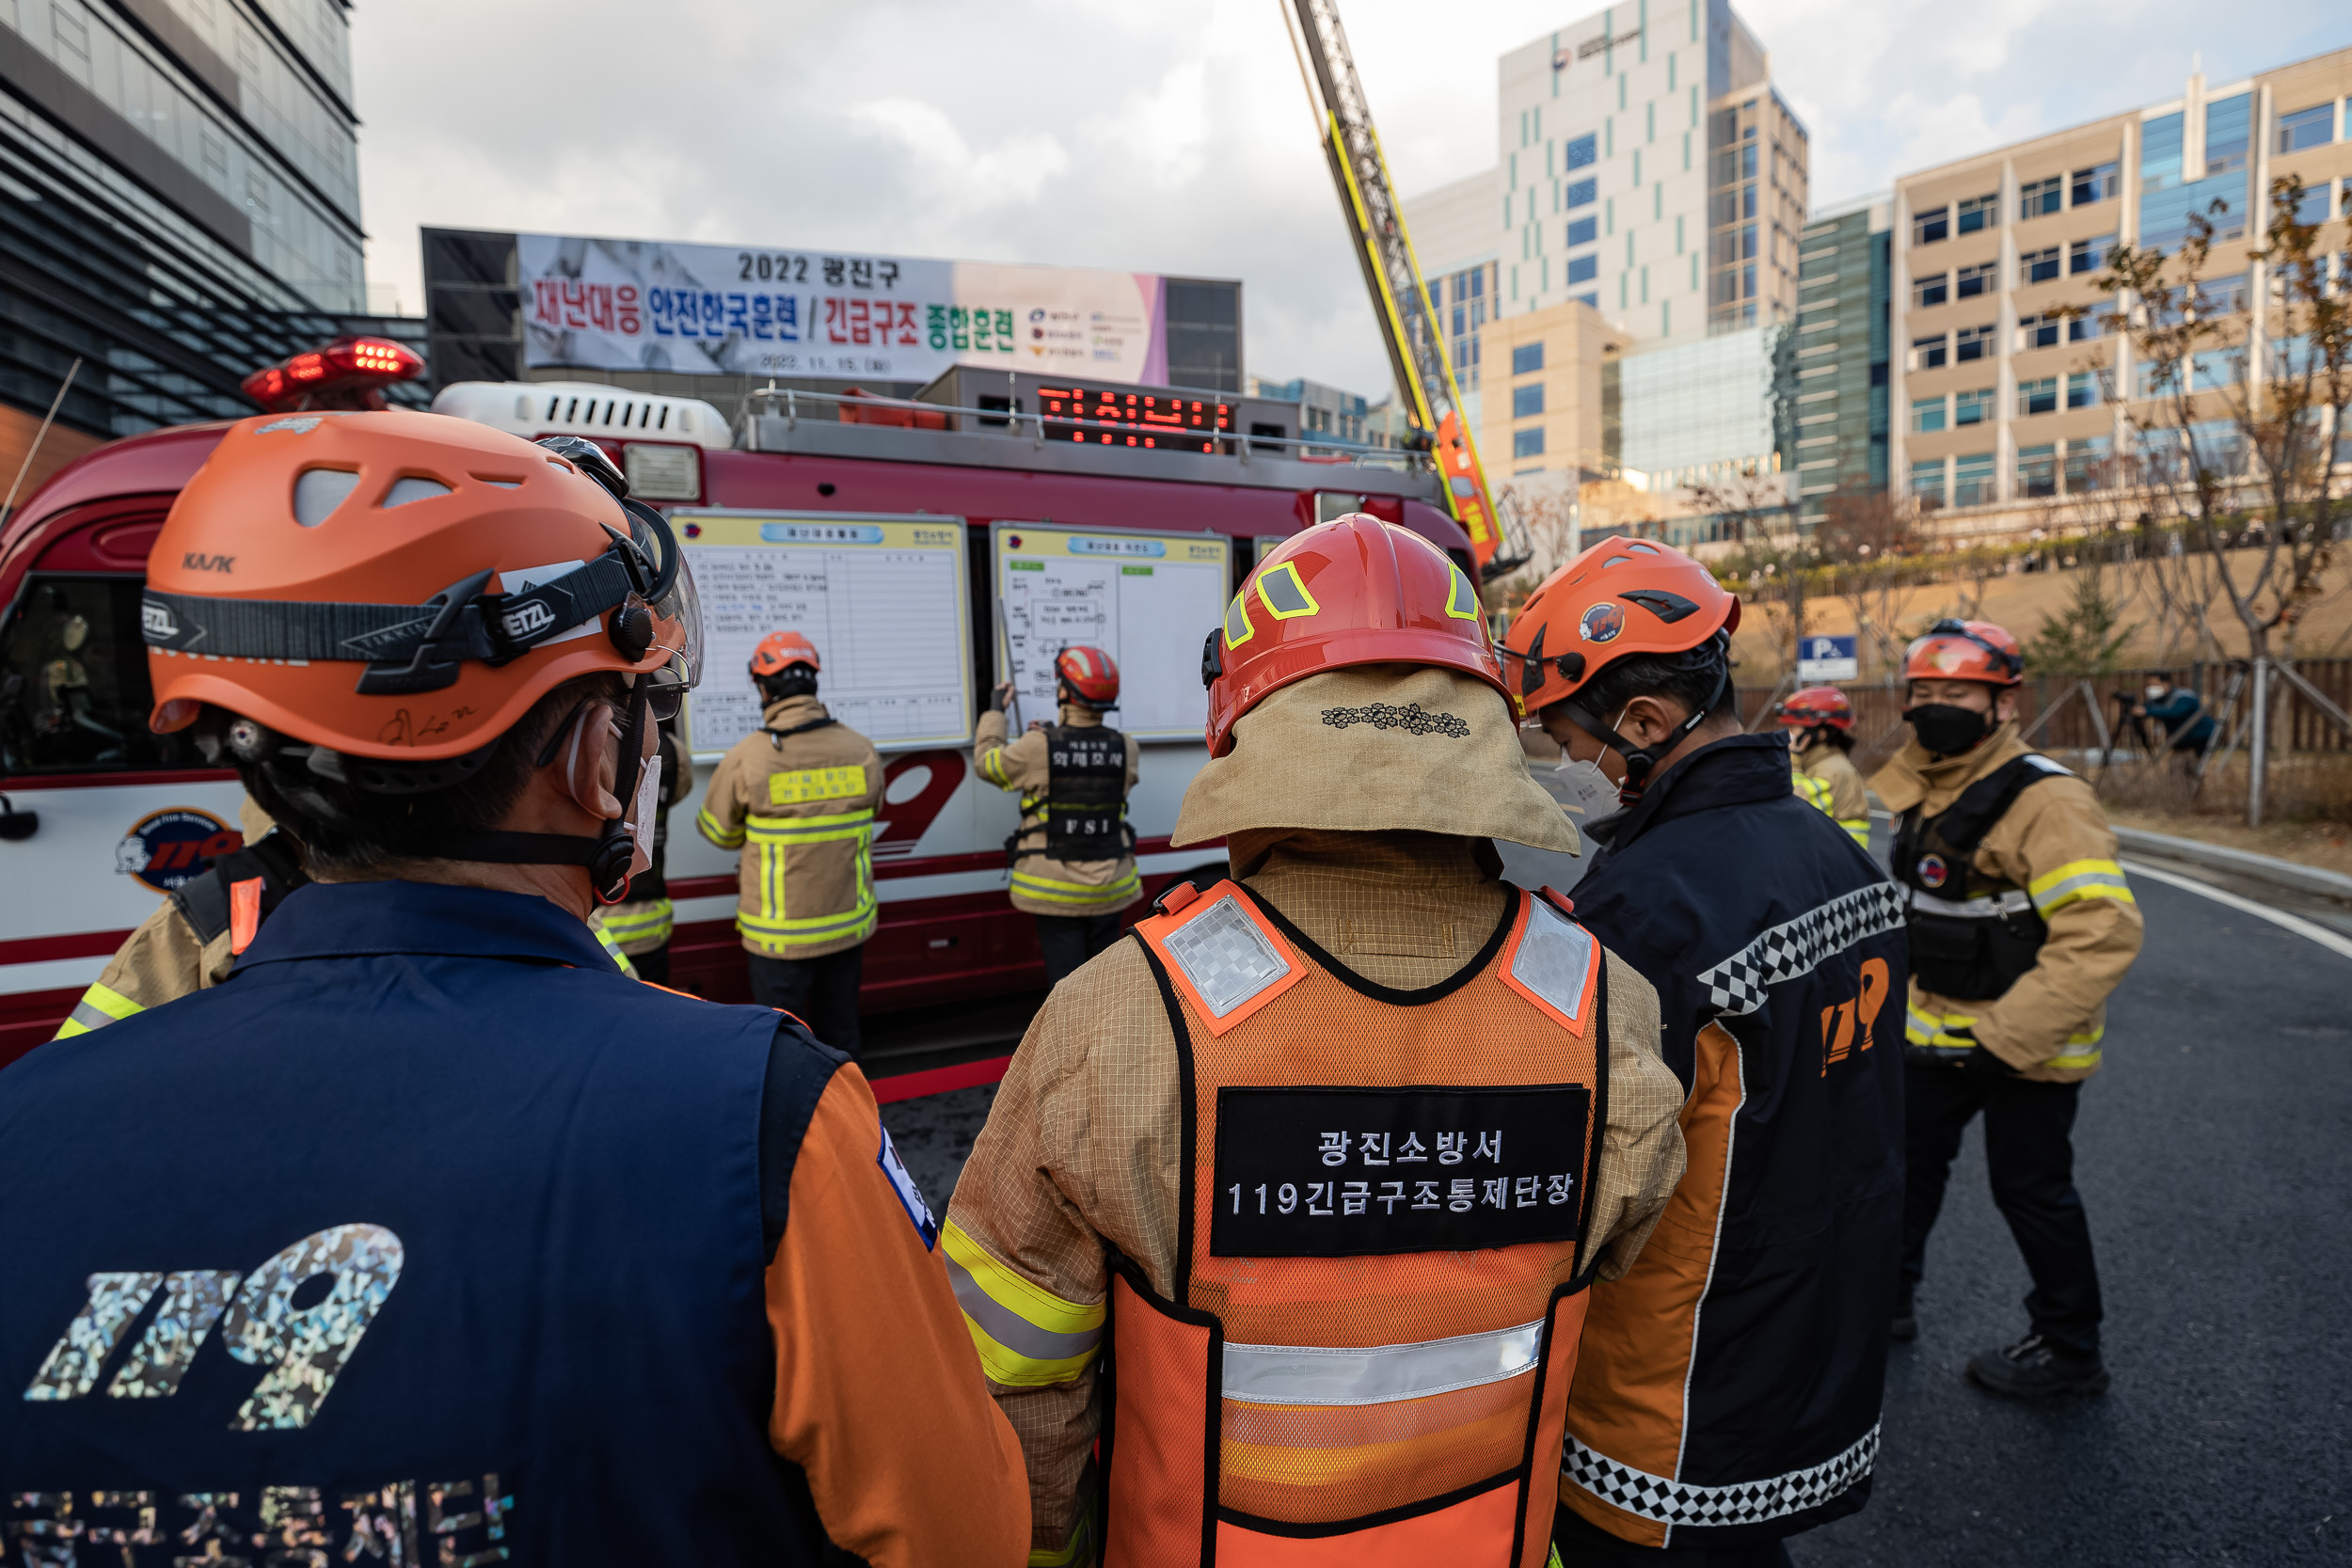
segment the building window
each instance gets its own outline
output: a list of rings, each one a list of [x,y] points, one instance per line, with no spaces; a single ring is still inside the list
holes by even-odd
[[[2019,282],[2021,286],[2056,280],[2061,277],[2061,254],[2059,245],[2052,245],[2040,250],[2021,253],[2019,260]]]
[[[2067,378],[2066,408],[2075,409],[2095,406],[2100,401],[2097,372],[2083,372],[2070,373]]]
[[[1949,209],[1945,205],[1916,214],[1914,220],[1914,245],[1924,245],[1943,241],[1949,236]]]
[[[1996,262],[1986,262],[1959,269],[1956,278],[1955,298],[1978,297],[1994,292],[1996,286]]]
[[[2114,161],[2076,170],[2073,173],[2070,205],[2078,207],[2115,198],[2120,191],[2119,165]]]
[[[2067,493],[2075,494],[2097,490],[2106,487],[2109,466],[2110,437],[2100,436],[2068,441],[2064,464],[2064,483]]]
[[[2324,181],[2317,184],[2306,187],[2301,194],[2294,214],[2294,222],[2302,225],[2315,226],[2328,220],[2329,213],[2330,186]]]
[[[1915,281],[1914,285],[1914,308],[1922,309],[1944,304],[1949,298],[1949,274],[1940,272]]]
[[[2277,122],[2275,152],[2288,153],[2329,142],[2333,138],[2335,104],[2331,102],[2280,116]]]
[[[1565,148],[1565,167],[1570,170],[1591,166],[1597,159],[1597,146],[1596,135],[1590,133],[1568,141]]]
[[[1954,362],[1965,362],[1989,357],[1993,351],[1995,327],[1989,324],[1980,326],[1960,329],[1955,335]]]
[[[2076,275],[2096,271],[2105,266],[2115,245],[2117,236],[2111,234],[2072,242],[2069,247],[2068,273]]]
[[[1567,262],[1565,283],[1571,286],[1592,280],[1597,277],[1597,256],[1589,254],[1581,257],[1573,258]]]
[[[1540,425],[1515,431],[1513,436],[1513,451],[1515,459],[1522,459],[1543,455],[1545,451],[1545,428]]]
[[[2045,377],[2031,381],[2020,381],[2017,386],[2016,412],[2020,416],[2031,416],[2056,412],[2058,408],[2058,384],[2055,377]]]
[[[1912,346],[1911,370],[1921,371],[1942,367],[1947,363],[1947,335],[1941,333],[1932,336],[1915,339]]]
[[[1947,428],[1947,400],[1943,396],[1915,400],[1912,403],[1911,429],[1914,434],[1928,434],[1941,431]]]
[[[2223,277],[2203,280],[2200,286],[2202,295],[2203,311],[2207,316],[2243,313],[2248,309],[2250,297],[2248,274],[2241,273]]]
[[[1571,209],[1593,203],[1597,198],[1597,179],[1587,179],[1569,183],[1566,188],[1565,202],[1566,208]]]
[[[2057,494],[2057,462],[2054,445],[2044,444],[2017,450],[2016,494],[2026,499],[2049,497]]]
[[[2062,176],[2053,176],[2042,180],[2026,183],[2021,186],[2020,219],[2029,219],[2057,213],[2061,210],[2066,182]]]
[[[2057,346],[2061,341],[2064,323],[2061,318],[2054,314],[2021,317],[2017,329],[2016,347],[2019,351]]]
[[[1566,227],[1565,244],[1570,246],[1595,243],[1597,237],[1597,221],[1596,217],[1588,216],[1571,220]]]
[[[1961,392],[1954,397],[1954,423],[1956,427],[1965,427],[1989,422],[1994,417],[1995,392],[1992,388]]]
[[[1544,368],[1544,343],[1537,341],[1515,346],[1512,351],[1512,374],[1516,376],[1539,372]]]
[[[1952,504],[1958,508],[1987,503],[1995,499],[1994,454],[1987,452],[1956,457],[1953,467]]]
[[[1597,311],[1597,293],[1586,293],[1572,296],[1572,302],[1581,304]]]
[[[1988,195],[1964,199],[1959,202],[1955,232],[1963,235],[1997,227],[1998,194]]]
[[[2251,94],[2243,93],[2207,103],[2205,113],[2206,178],[2245,170],[2248,165],[2250,143]]]
[[[1923,511],[1934,511],[1946,505],[1946,459],[1938,458],[1912,464],[1910,479],[1910,493]]]
[[[1540,416],[1545,410],[1545,385],[1541,381],[1514,388],[1512,395],[1512,411],[1514,420]]]
[[[2069,318],[2067,336],[2069,341],[2091,341],[2105,334],[2107,328],[2106,325],[2113,313],[2112,303],[2082,307]]]

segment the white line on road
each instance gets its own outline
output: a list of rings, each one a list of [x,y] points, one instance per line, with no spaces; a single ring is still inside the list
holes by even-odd
[[[2124,860],[2123,866],[2131,876],[2152,878],[2270,922],[2347,958],[2352,959],[2352,940],[2301,917],[2267,907],[2189,878],[2158,869],[2144,863]]]

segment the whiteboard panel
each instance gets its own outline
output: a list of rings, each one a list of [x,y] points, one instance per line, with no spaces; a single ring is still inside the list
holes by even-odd
[[[1206,694],[1199,676],[1204,639],[1219,623],[1229,593],[1231,543],[1221,535],[1192,533],[1160,535],[1106,531],[1076,531],[1000,522],[991,525],[995,584],[1003,630],[996,656],[999,665],[1009,656],[1024,721],[1051,719],[1056,711],[1054,657],[1066,645],[1103,646],[1120,667],[1122,702],[1111,723],[1138,738],[1200,738],[1205,726]]]
[[[757,642],[774,631],[799,630],[816,645],[822,662],[819,696],[833,716],[887,752],[961,743],[971,738],[973,681],[969,594],[961,518],[848,514],[679,511],[672,515],[694,577],[704,622],[706,673],[687,705],[691,750],[699,757],[716,757],[759,725],[762,709],[746,668]]]

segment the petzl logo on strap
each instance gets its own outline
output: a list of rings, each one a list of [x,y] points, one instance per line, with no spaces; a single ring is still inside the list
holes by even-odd
[[[544,602],[527,601],[501,615],[501,624],[509,638],[519,641],[532,637],[551,627],[555,619],[553,612]]]
[[[150,598],[142,601],[141,610],[143,634],[149,641],[167,641],[179,637],[181,629],[176,619],[167,606]]]

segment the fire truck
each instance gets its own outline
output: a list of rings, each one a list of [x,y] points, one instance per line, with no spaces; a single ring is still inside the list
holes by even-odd
[[[1474,552],[1426,455],[1317,450],[1229,399],[1187,438],[1171,439],[1150,409],[1206,395],[1153,388],[1050,387],[1001,376],[986,389],[953,379],[930,401],[783,391],[751,398],[733,420],[707,403],[574,383],[459,384],[442,389],[435,408],[526,436],[581,436],[603,445],[651,503],[671,511],[920,515],[963,531],[970,605],[992,605],[991,525],[1225,536],[1234,591],[1264,547],[1317,521],[1359,509],[1419,531],[1477,578]],[[60,471],[0,526],[0,1065],[48,1038],[122,940],[167,895],[239,843],[240,787],[232,772],[204,767],[181,736],[154,735],[138,605],[147,556],[177,492],[210,455],[225,424],[167,428],[112,442]],[[1017,800],[975,775],[968,744],[884,752],[887,784],[873,851],[882,922],[865,955],[863,1006],[869,1014],[1018,995],[1043,984],[1032,922],[1011,915],[1005,841],[1017,826]],[[672,816],[666,875],[677,908],[671,983],[723,1001],[747,998],[733,855],[706,844],[690,826],[716,756],[701,756]],[[1220,871],[1222,849],[1168,844],[1184,789],[1206,758],[1200,739],[1147,742],[1130,811],[1148,899],[1177,879]],[[973,615],[973,713],[980,710],[1007,658],[984,611]],[[743,681],[741,670],[709,668],[705,685]],[[1195,646],[1211,628],[1181,628]]]

